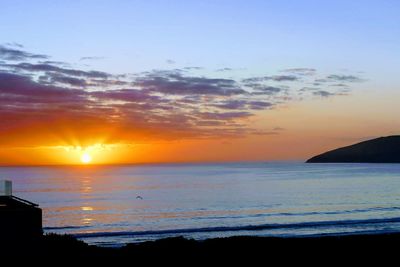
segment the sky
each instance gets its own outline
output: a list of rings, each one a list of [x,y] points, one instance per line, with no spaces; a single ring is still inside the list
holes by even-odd
[[[155,163],[162,162],[198,162],[303,160],[327,150],[376,137],[398,134],[400,122],[398,116],[400,49],[400,3],[396,1],[219,1],[12,1],[3,0],[0,7],[0,165],[11,165]]]

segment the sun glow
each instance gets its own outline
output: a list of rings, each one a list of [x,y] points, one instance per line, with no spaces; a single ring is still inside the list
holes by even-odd
[[[87,164],[91,162],[92,160],[92,159],[91,155],[87,153],[83,153],[81,156],[81,162],[85,164]]]
[[[125,149],[126,145],[124,144],[104,144],[98,143],[93,145],[81,146],[73,146],[69,145],[65,146],[59,146],[58,149],[63,151],[63,154],[66,156],[65,161],[71,164],[95,164],[97,165],[113,163],[110,159],[118,159],[119,151]]]
[[[68,145],[68,144],[53,146],[42,146],[31,148],[0,148],[0,166],[3,162],[2,161],[5,150],[11,155],[14,160],[22,159],[18,164],[25,165],[30,165],[35,164],[40,165],[41,163],[51,165],[94,165],[115,164],[126,163],[127,159],[133,159],[133,162],[137,161],[138,146],[130,144],[104,144],[98,143],[96,144],[83,146],[77,145]]]

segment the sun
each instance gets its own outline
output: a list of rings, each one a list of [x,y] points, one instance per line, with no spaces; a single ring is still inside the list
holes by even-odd
[[[92,159],[91,155],[87,153],[83,153],[81,156],[81,158],[80,158],[82,163],[86,164],[90,163]]]

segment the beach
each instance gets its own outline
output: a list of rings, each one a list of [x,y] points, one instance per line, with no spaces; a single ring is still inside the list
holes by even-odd
[[[208,239],[201,241],[179,237],[129,244],[119,248],[107,248],[89,245],[70,236],[64,235],[47,235],[38,240],[33,241],[25,240],[20,240],[16,243],[1,243],[2,255],[14,256],[25,255],[19,258],[20,261],[39,262],[43,264],[62,262],[73,262],[78,263],[87,262],[94,263],[111,261],[115,263],[127,265],[141,263],[146,264],[163,263],[180,263],[189,266],[201,263],[206,264],[221,262],[227,263],[243,261],[250,263],[258,262],[274,266],[289,263],[304,263],[325,265],[335,263],[341,264],[350,262],[359,263],[366,261],[370,263],[377,261],[382,264],[395,258],[398,250],[397,245],[400,240],[400,234],[381,234],[379,235],[356,235],[297,238],[251,237],[250,236]]]

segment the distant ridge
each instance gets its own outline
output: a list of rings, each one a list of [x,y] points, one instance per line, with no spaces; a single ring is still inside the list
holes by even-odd
[[[400,135],[382,137],[362,142],[352,145],[332,150],[313,157],[307,160],[306,163],[400,163]]]

